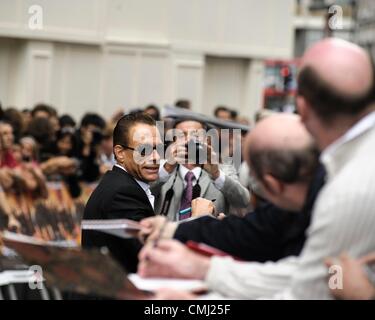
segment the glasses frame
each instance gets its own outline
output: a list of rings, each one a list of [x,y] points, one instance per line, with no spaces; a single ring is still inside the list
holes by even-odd
[[[160,157],[160,153],[158,151],[158,147],[160,146],[158,145],[152,146],[152,151],[151,153],[147,155],[147,154],[142,155],[142,153],[136,148],[130,147],[126,145],[120,144],[116,144],[119,145],[122,147],[122,148],[130,150],[134,152],[137,152],[140,156],[144,157],[148,157],[152,155],[152,153],[156,150]],[[163,149],[164,151],[164,146],[163,144],[159,144],[162,145],[163,145]],[[150,144],[146,144],[146,145],[151,146]],[[142,143],[141,145],[138,146],[142,146]]]

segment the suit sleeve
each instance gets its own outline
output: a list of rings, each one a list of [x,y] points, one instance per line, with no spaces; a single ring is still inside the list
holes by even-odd
[[[220,221],[209,217],[204,217],[188,222],[180,223],[173,237],[182,242],[191,240],[204,243],[217,248],[232,255],[243,259],[262,262],[270,260],[275,261],[283,256],[282,240],[283,230],[285,227],[286,215],[291,214],[272,205],[268,204],[253,212],[248,214],[243,218],[231,215]]]
[[[223,165],[219,167],[225,174],[225,180],[223,188],[220,190],[223,194],[227,203],[229,203],[235,208],[244,208],[248,206],[250,201],[250,193],[240,182],[236,172],[233,166],[227,165]]]
[[[148,199],[144,200],[144,199],[134,192],[129,192],[129,189],[125,190],[121,190],[116,193],[109,206],[108,219],[129,219],[139,221],[145,218],[153,215],[152,207],[147,204]]]

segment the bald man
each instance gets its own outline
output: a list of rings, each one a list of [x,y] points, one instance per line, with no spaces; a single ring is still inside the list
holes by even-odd
[[[308,131],[314,136],[321,151],[321,160],[327,172],[327,182],[318,197],[313,213],[312,223],[308,231],[308,237],[296,271],[289,287],[281,296],[302,299],[331,299],[327,270],[323,262],[326,257],[338,256],[344,250],[354,257],[359,257],[375,250],[375,168],[374,164],[375,154],[375,70],[369,55],[361,48],[347,41],[330,38],[317,43],[307,50],[302,60],[298,83],[297,109]]]

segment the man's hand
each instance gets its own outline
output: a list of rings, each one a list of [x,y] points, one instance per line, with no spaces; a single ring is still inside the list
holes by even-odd
[[[343,283],[343,289],[331,289],[331,293],[334,297],[338,299],[359,300],[364,300],[373,299],[375,296],[375,290],[374,286],[370,283],[363,269],[364,265],[369,264],[375,262],[375,255],[374,253],[356,260],[352,258],[345,254],[342,254],[338,259],[334,259],[330,258],[326,259],[326,264],[328,268],[334,265],[338,265],[342,267]]]
[[[215,207],[212,201],[202,198],[197,198],[192,201],[192,216],[195,217],[207,215],[215,215]]]
[[[177,223],[172,222],[166,222],[167,219],[166,217],[162,216],[155,216],[157,217],[152,217],[141,220],[140,224],[142,228],[139,234],[139,238],[141,242],[152,242],[159,238],[168,239],[172,238],[177,227]],[[164,225],[163,233],[160,238],[161,229]],[[165,221],[167,224],[165,225]]]
[[[161,240],[156,247],[150,244],[145,246],[140,252],[139,257],[138,274],[142,277],[164,277],[169,278],[204,279],[208,271],[211,259],[195,253],[179,242],[175,240]]]
[[[208,144],[204,144],[207,149],[207,162],[203,167],[209,174],[213,180],[215,180],[220,176],[219,163],[218,155],[216,153],[213,149],[210,143]]]
[[[167,161],[164,165],[165,170],[169,173],[170,173],[174,170],[177,165],[178,164],[182,164],[186,162],[186,158],[187,152],[186,147],[184,142],[180,141],[172,143],[170,146],[169,145],[166,151],[165,157]]]

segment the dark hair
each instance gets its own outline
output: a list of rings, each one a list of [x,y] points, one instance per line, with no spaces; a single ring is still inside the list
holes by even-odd
[[[44,118],[35,118],[30,121],[27,131],[27,134],[31,136],[41,145],[46,145],[53,140],[54,136],[54,130],[52,125],[48,119]]]
[[[236,120],[238,116],[238,112],[237,111],[232,109],[231,111],[230,109],[231,117],[233,120]]]
[[[63,128],[65,126],[70,126],[74,127],[76,126],[76,122],[74,120],[70,115],[64,114],[59,119],[59,123],[61,128]]]
[[[69,137],[72,144],[72,147],[68,155],[69,156],[74,156],[77,146],[77,142],[75,133],[69,130],[61,129],[63,130],[59,130],[56,135],[56,141],[55,146],[56,150],[55,151],[57,155],[59,153],[58,146],[57,142],[67,137]]]
[[[140,123],[146,124],[155,127],[156,123],[154,119],[148,115],[143,113],[131,113],[133,114],[128,114],[122,117],[117,123],[114,129],[113,134],[113,146],[120,145],[128,145],[129,141],[129,137],[128,135],[130,130],[135,124]]]
[[[32,111],[31,112],[32,117],[34,117],[37,112],[39,112],[39,111],[48,113],[48,116],[56,116],[57,114],[56,110],[51,106],[43,103],[38,103],[40,104],[35,105]]]
[[[189,100],[183,99],[181,99],[176,101],[175,106],[181,108],[185,109],[189,109],[191,108],[191,104]]]
[[[359,95],[349,95],[339,92],[328,83],[322,79],[312,67],[307,66],[301,70],[298,79],[298,94],[304,97],[311,106],[317,115],[321,120],[329,123],[336,115],[356,115],[366,109],[371,103],[375,102],[375,73],[374,66],[372,66],[373,79],[371,87],[366,93]]]
[[[153,117],[155,121],[159,121],[160,119],[160,112],[158,108],[154,105],[148,105],[145,109],[144,111],[151,110],[153,110],[155,115],[151,116],[151,115],[149,116]]]
[[[135,109],[131,109],[128,114],[136,114],[143,113],[144,111],[143,109],[139,108],[133,108]]]
[[[219,113],[220,112],[222,111],[227,112],[231,114],[231,110],[228,108],[224,106],[217,106],[214,111],[214,116],[217,117]]]
[[[89,125],[93,125],[101,129],[102,130],[104,129],[106,125],[105,121],[102,117],[95,113],[86,113],[82,119],[81,122],[81,127],[85,127]]]
[[[192,121],[197,122],[201,124],[203,129],[206,130],[207,130],[207,125],[199,120],[198,120],[191,118],[178,118],[174,120],[173,129],[175,129],[177,125],[179,125],[181,123],[188,121]]]
[[[265,174],[269,174],[281,181],[289,184],[304,181],[310,179],[318,165],[319,152],[318,149],[314,143],[311,143],[303,149],[252,149],[249,155],[251,166],[254,171],[255,175],[258,179],[262,179]]]
[[[21,112],[14,108],[9,108],[4,111],[4,120],[7,120],[11,125],[13,129],[13,131],[16,144],[17,143],[22,134],[24,129],[23,120]]]

